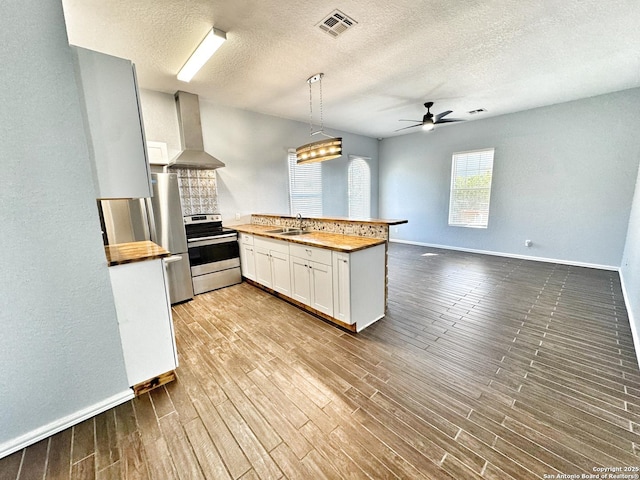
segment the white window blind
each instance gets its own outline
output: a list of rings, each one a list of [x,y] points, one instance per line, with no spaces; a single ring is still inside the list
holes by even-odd
[[[293,216],[299,213],[304,216],[322,216],[322,186],[321,163],[312,163],[297,165],[295,150],[289,151],[288,158],[289,182],[290,214]]]
[[[487,228],[488,224],[493,165],[494,149],[483,149],[474,151],[454,153],[452,159],[451,191],[450,196],[449,225],[477,228]]]
[[[348,172],[348,213],[350,218],[371,218],[371,204],[370,193],[371,189],[370,168],[368,163],[364,157],[350,157]]]

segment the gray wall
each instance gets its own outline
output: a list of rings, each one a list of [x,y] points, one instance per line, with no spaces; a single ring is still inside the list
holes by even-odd
[[[200,104],[205,150],[225,163],[227,167],[217,170],[218,199],[220,211],[226,224],[237,223],[236,214],[241,216],[241,222],[247,222],[251,213],[289,213],[287,157],[287,150],[316,139],[310,137],[308,124],[233,108],[215,105],[201,99]],[[378,217],[378,141],[371,138],[327,129],[327,134],[343,136],[343,157],[322,163],[323,179],[324,216],[348,216],[347,177],[348,155],[359,155],[371,158],[372,192],[372,216]],[[173,95],[147,90],[141,90],[141,102],[147,140],[167,142],[170,157],[179,151],[179,135]]]
[[[636,186],[626,240],[626,243],[621,266],[621,276],[625,292],[625,296],[630,317],[630,322],[632,327],[637,356],[640,360],[640,251],[640,172],[639,170]]]
[[[93,180],[82,122],[79,100],[60,0],[4,0],[0,25],[0,77],[5,93],[0,111],[2,186],[0,190],[0,245],[2,252],[0,283],[0,366],[0,457],[22,436],[29,437],[36,429],[43,429],[128,390],[123,357],[99,225]]]
[[[380,215],[386,218],[407,218],[410,223],[391,229],[392,238],[426,244],[566,261],[572,263],[618,267],[621,261],[639,161],[640,89],[625,91],[523,112],[442,127],[428,134],[422,132],[383,140],[380,147]],[[447,226],[452,152],[495,147],[494,173],[488,229],[475,229]],[[532,240],[533,246],[528,248],[523,245],[526,239]]]

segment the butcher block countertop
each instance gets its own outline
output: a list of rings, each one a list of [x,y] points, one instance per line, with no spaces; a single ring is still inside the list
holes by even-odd
[[[162,247],[150,241],[141,241],[137,242],[124,243],[104,246],[107,259],[108,265],[111,266],[142,261],[158,259],[170,256],[170,252],[166,250]]]
[[[245,224],[243,225],[234,225],[230,227],[239,232],[281,240],[285,240],[290,242],[348,253],[360,250],[385,243],[385,240],[381,239],[339,234],[313,231],[302,235],[284,235],[267,232],[280,228],[277,226],[271,226],[251,224]]]

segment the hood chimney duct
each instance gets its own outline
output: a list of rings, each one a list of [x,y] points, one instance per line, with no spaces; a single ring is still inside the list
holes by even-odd
[[[198,96],[187,92],[177,91],[175,97],[179,127],[182,151],[170,162],[169,167],[174,168],[214,169],[226,166],[223,162],[204,151],[203,139]]]

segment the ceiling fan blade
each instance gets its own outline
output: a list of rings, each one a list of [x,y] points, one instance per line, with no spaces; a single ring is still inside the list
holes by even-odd
[[[413,125],[406,127],[400,128],[402,129],[395,130],[395,132],[397,132],[405,129],[412,128],[420,126],[422,126],[422,123],[418,123],[420,124]]]
[[[417,120],[413,119],[412,120],[406,119],[401,119],[397,121],[406,121],[417,122],[421,122],[421,120]]]
[[[450,110],[449,110],[436,115],[436,122],[437,122],[444,117],[448,115],[453,112]]]
[[[465,121],[462,119],[444,119],[434,122],[435,124],[448,123],[452,123],[456,122]]]

